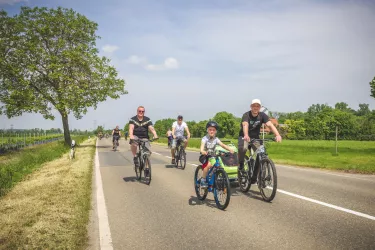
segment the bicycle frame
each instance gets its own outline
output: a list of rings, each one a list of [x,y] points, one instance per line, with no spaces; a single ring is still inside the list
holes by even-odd
[[[206,177],[206,181],[208,184],[208,191],[211,192],[213,191],[212,187],[213,187],[215,179],[217,169],[221,168],[219,159],[217,154],[217,156],[215,156],[216,161],[215,163],[209,170]]]

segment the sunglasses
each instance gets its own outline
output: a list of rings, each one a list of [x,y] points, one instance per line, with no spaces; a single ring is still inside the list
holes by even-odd
[[[146,111],[142,110],[138,110],[138,113],[144,113]]]

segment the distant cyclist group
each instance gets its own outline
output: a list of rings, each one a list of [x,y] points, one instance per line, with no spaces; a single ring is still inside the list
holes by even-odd
[[[256,150],[264,143],[260,140],[261,126],[264,124],[269,127],[275,136],[275,141],[280,142],[282,139],[278,131],[269,118],[268,115],[261,111],[261,101],[258,99],[253,99],[250,106],[250,110],[244,113],[240,125],[240,130],[238,140],[238,172],[244,169],[246,153],[248,149]],[[137,108],[137,114],[129,120],[129,131],[126,131],[125,138],[129,136],[133,160],[137,173],[137,168],[145,168],[144,177],[150,175],[149,179],[151,180],[151,176],[150,169],[146,168],[150,160],[143,161],[138,151],[147,152],[148,157],[152,154],[150,142],[149,131],[153,134],[153,140],[157,140],[158,136],[149,117],[145,116],[145,109],[142,105]],[[233,149],[226,145],[216,136],[220,125],[214,121],[209,121],[206,125],[206,134],[201,140],[199,162],[204,166],[201,178],[198,180],[200,187],[206,189],[209,185],[206,180],[207,175],[212,167],[217,165],[217,158],[215,155],[215,148],[219,146],[233,154]],[[181,147],[183,151],[187,146],[191,135],[187,124],[183,120],[183,116],[179,115],[176,120],[168,130],[166,134],[168,141],[168,146],[171,150],[171,163],[176,164],[179,159],[176,159],[176,148]],[[117,145],[122,133],[118,126],[112,131],[113,141],[113,149]],[[257,174],[259,170],[259,164],[255,164],[254,173],[250,181],[253,185],[257,180]],[[184,135],[186,131],[187,136]]]

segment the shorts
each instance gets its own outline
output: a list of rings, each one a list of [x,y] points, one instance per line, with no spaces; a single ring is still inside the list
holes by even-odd
[[[206,164],[207,162],[207,161],[213,166],[216,162],[216,158],[214,157],[209,156],[205,155],[203,155],[201,154],[199,158],[199,162],[203,164]]]
[[[145,139],[141,139],[139,140],[146,141],[145,146],[148,151],[150,151],[151,154],[151,146],[149,141],[146,137]],[[138,145],[139,143],[135,141],[131,140],[129,142],[130,145],[138,147]],[[136,140],[140,139],[136,136],[134,136],[134,139]]]
[[[120,136],[118,135],[113,135],[113,141],[112,139],[113,143],[116,139],[119,140],[120,138]]]
[[[176,139],[173,139],[172,144],[172,149],[175,149],[177,145],[178,140],[179,142],[183,141],[181,142],[186,142],[187,140],[185,136],[181,137],[177,137]]]

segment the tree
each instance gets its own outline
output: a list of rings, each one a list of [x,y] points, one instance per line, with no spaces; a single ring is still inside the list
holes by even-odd
[[[6,114],[9,118],[32,112],[42,114],[45,119],[55,119],[51,110],[55,109],[60,113],[64,130],[65,143],[70,144],[71,140],[69,130],[68,116],[71,112],[75,118],[80,119],[90,106],[96,108],[98,103],[105,101],[108,97],[116,99],[122,94],[128,93],[124,90],[125,81],[117,77],[117,70],[109,65],[109,58],[99,57],[95,42],[98,37],[95,33],[98,25],[72,10],[60,8],[55,9],[22,7],[20,14],[10,18],[5,11],[0,11],[0,102],[5,103],[0,108],[0,113]]]
[[[218,112],[213,118],[213,120],[217,122],[219,125],[218,137],[233,137],[235,132],[235,126],[240,126],[237,123],[235,116],[232,114],[224,111],[222,112]]]
[[[375,98],[375,76],[372,81],[369,83],[371,88],[371,96]]]
[[[369,108],[369,104],[359,104],[359,108],[356,113],[359,116],[365,116],[371,113],[371,110]]]

